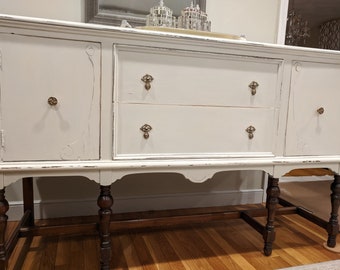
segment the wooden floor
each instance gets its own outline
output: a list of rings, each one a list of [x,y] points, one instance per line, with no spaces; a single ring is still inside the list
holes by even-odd
[[[277,234],[272,256],[268,257],[264,256],[262,251],[263,243],[261,235],[240,219],[235,219],[202,224],[188,225],[150,230],[132,230],[112,236],[113,248],[111,269],[134,269],[189,270],[258,269],[273,269],[340,259],[340,254],[332,253],[323,247],[327,234],[323,229],[297,215],[278,215],[276,225]],[[89,270],[98,269],[99,250],[98,252],[99,240],[94,234],[87,236],[37,236],[30,239],[21,238],[9,261],[9,269],[22,270],[74,269]],[[9,230],[13,224],[13,223],[9,223]],[[262,222],[265,218],[259,218]]]

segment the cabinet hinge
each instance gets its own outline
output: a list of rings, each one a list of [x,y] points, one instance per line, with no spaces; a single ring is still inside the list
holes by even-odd
[[[0,138],[1,142],[0,143],[1,143],[1,147],[4,148],[5,146],[5,141],[4,130],[0,130]]]

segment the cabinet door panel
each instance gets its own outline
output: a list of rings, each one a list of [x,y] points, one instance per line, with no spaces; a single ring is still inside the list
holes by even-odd
[[[275,123],[274,110],[268,109],[235,108],[215,107],[183,106],[161,105],[148,105],[118,104],[118,116],[115,123],[115,145],[114,154],[116,158],[132,157],[136,158],[155,157],[172,157],[237,156],[255,156],[272,155],[274,144]],[[143,137],[145,133],[140,129],[145,123],[152,128],[147,139]],[[250,126],[255,126],[254,137],[250,140],[246,129]]]
[[[340,134],[340,130],[338,126],[339,121],[340,109],[338,102],[340,99],[340,65],[305,62],[298,62],[294,64],[292,71],[291,88],[286,144],[286,155],[336,155],[340,154],[340,146],[339,142]]]
[[[1,125],[4,135],[3,159],[7,161],[30,160],[68,160],[99,159],[99,112],[100,82],[100,49],[99,44],[85,42],[12,35],[2,35],[0,43],[1,61],[0,79],[1,85]],[[47,102],[51,96],[57,104]]]

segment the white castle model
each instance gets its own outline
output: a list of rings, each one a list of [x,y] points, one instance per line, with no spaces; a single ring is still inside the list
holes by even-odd
[[[176,18],[172,16],[173,12],[170,8],[169,8],[165,6],[163,0],[160,0],[159,5],[155,6],[150,9],[150,13],[146,18],[146,25],[149,26],[157,26],[172,27],[176,27]]]
[[[199,4],[194,7],[193,0],[190,7],[187,7],[181,11],[181,15],[178,19],[178,28],[190,29],[204,31],[211,31],[211,23],[208,19],[207,13],[206,13],[200,9]]]
[[[181,11],[181,15],[178,19],[178,22],[176,22],[176,17],[173,16],[173,11],[169,8],[164,5],[164,1],[160,0],[159,5],[155,6],[150,9],[150,14],[146,18],[146,25],[149,26],[176,27],[180,28],[196,30],[205,31],[211,31],[211,23],[208,19],[207,13],[206,13],[200,9],[199,5],[194,6],[193,1],[191,1],[191,5],[185,8]]]

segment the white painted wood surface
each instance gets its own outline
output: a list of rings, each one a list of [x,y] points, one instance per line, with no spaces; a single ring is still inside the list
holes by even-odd
[[[124,103],[169,104],[202,106],[265,107],[276,107],[275,99],[279,92],[277,83],[279,70],[281,62],[275,59],[246,58],[222,54],[216,54],[152,48],[128,47],[117,46],[115,54],[116,62],[116,84],[117,102]],[[151,74],[154,79],[151,84],[151,89],[147,91],[141,79],[146,74]],[[252,95],[249,84],[255,80],[259,85],[256,95]]]
[[[115,158],[137,158],[196,157],[220,157],[273,156],[276,138],[273,127],[276,123],[273,109],[266,109],[194,106],[157,105],[149,104],[118,104],[118,119],[115,129]],[[145,124],[149,124],[152,128],[148,139],[144,139],[144,134],[139,128]],[[250,126],[256,127],[253,139],[249,139],[246,129]]]
[[[287,134],[287,142],[286,155],[332,155],[340,153],[340,145],[339,141],[340,135],[340,131],[338,123],[340,112],[340,106],[337,105],[337,101],[340,100],[340,64],[331,64],[315,62],[294,62],[292,70],[290,108],[288,121]],[[323,111],[318,112],[322,107]]]
[[[99,151],[100,77],[100,43],[94,43],[46,38],[31,37],[15,35],[1,35],[2,70],[1,75],[1,116],[2,120],[1,127],[3,134],[2,161],[59,160],[80,160],[99,159]],[[55,97],[58,103],[54,105],[49,105],[47,100],[51,97]]]
[[[0,15],[0,60],[2,159],[0,165],[1,185],[5,186],[24,176],[83,175],[106,186],[127,174],[158,172],[178,172],[194,182],[203,182],[219,171],[238,170],[263,170],[278,178],[293,168],[328,167],[338,174],[340,161],[337,120],[338,110],[336,105],[340,56],[339,52],[195,36],[86,24],[24,18]],[[154,77],[150,91],[145,91],[141,77],[148,73]],[[149,139],[145,140],[139,127],[144,124],[152,125]],[[62,155],[62,146],[72,145],[73,141],[81,144],[73,147],[73,155]],[[50,108],[46,101],[49,96],[61,97],[57,107]],[[46,122],[38,134],[32,132],[47,111]],[[252,96],[248,84],[256,80],[259,84],[256,95]],[[253,139],[249,139],[245,129],[252,124],[256,129]],[[317,116],[316,108],[323,105],[325,113]],[[69,124],[67,131],[63,130],[62,120]]]

